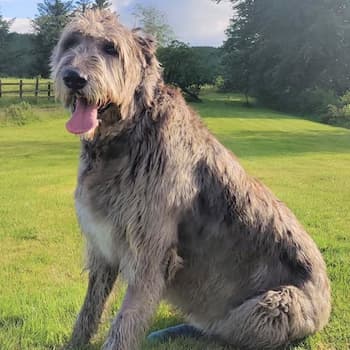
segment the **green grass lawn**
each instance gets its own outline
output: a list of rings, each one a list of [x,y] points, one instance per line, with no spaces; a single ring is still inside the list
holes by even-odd
[[[44,109],[33,108],[42,118],[23,126],[0,125],[0,333],[0,350],[24,350],[59,349],[69,336],[76,315],[82,303],[86,287],[87,277],[82,271],[82,240],[76,221],[73,205],[73,194],[76,178],[79,144],[78,139],[66,133],[64,125],[67,114],[56,106],[44,106]],[[225,145],[236,153],[249,173],[259,178],[290,206],[315,240],[324,254],[332,283],[333,299],[333,310],[329,326],[322,332],[293,347],[293,349],[324,349],[345,350],[350,348],[350,233],[349,225],[350,193],[350,130],[332,127],[265,109],[243,107],[238,96],[211,94],[207,93],[202,104],[195,105],[209,127]],[[161,345],[154,345],[144,342],[142,349],[148,350],[225,349],[219,345],[187,340]],[[98,350],[106,334],[110,318],[116,311],[120,303],[123,288],[119,287],[110,302],[110,311],[106,313],[99,333],[90,349]],[[182,318],[166,305],[162,304],[151,330],[175,324]]]

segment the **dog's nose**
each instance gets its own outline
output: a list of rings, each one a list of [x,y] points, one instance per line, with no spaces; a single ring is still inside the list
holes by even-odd
[[[65,69],[63,76],[63,80],[66,86],[71,89],[76,91],[82,89],[86,86],[87,82],[87,80],[76,71],[71,69],[67,69],[66,71]]]

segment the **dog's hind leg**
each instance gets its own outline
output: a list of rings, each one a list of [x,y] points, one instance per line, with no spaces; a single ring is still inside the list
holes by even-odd
[[[239,306],[230,311],[226,319],[216,322],[206,329],[206,334],[216,336],[228,343],[246,349],[274,349],[311,334],[323,327],[327,322],[329,314],[329,298],[328,291],[324,291],[325,295],[323,300],[318,296],[312,301],[309,295],[297,287],[291,286],[284,286],[274,290],[270,290],[258,296],[248,300]],[[321,305],[317,305],[318,299]],[[323,293],[318,290],[318,294]]]
[[[88,343],[97,330],[100,319],[107,299],[112,290],[118,274],[118,268],[110,266],[103,261],[94,259],[94,263],[89,266],[89,278],[88,287],[84,303],[78,316],[74,327],[72,337],[66,349],[74,349]]]

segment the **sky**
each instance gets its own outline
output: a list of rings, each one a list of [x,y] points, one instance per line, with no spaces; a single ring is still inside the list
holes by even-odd
[[[232,8],[229,0],[224,0],[219,4],[212,0],[112,0],[112,7],[119,14],[121,22],[130,28],[136,25],[134,17],[132,15],[134,7],[138,3],[146,6],[151,5],[162,11],[165,15],[168,23],[172,28],[175,33],[177,39],[194,46],[220,46],[225,38],[225,30],[228,26],[230,17],[232,16]],[[31,31],[30,20],[37,14],[37,4],[41,1],[37,0],[0,0],[0,13],[7,19],[16,18],[10,30],[22,33]]]

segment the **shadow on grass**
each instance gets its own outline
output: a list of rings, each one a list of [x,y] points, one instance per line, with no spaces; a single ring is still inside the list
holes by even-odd
[[[143,341],[140,347],[140,350],[243,350],[243,348],[238,348],[238,347],[222,343],[213,339],[187,339],[184,338],[176,340],[163,342],[153,342],[146,340]],[[303,341],[294,342],[293,344],[284,346],[275,350],[311,350],[311,346],[304,339]],[[100,350],[102,347],[104,342],[102,340],[78,349],[78,348],[73,350]]]
[[[182,337],[162,342],[152,341],[145,338],[140,347],[140,350],[244,350],[235,346],[229,345],[214,337],[208,337],[204,336],[200,338]],[[146,336],[155,330],[159,330],[168,327],[174,326],[182,323],[176,315],[173,316],[159,317],[155,320],[150,329],[146,332]],[[290,345],[284,346],[275,350],[312,350],[306,338]],[[105,339],[99,339],[94,342],[81,349],[75,349],[78,350],[100,350],[103,345]]]
[[[68,141],[54,142],[46,141],[48,142],[36,141],[27,141],[19,140],[17,141],[0,141],[0,155],[3,160],[21,157],[26,158],[35,158],[39,157],[43,159],[48,160],[59,157],[63,157],[67,156],[71,158],[78,154],[79,148],[79,141]]]
[[[323,115],[314,115],[291,113],[283,112],[259,105],[253,99],[253,103],[248,106],[245,104],[243,96],[228,94],[215,93],[208,97],[209,96],[203,95],[202,104],[192,104],[192,107],[200,113],[204,118],[208,117],[213,118],[225,118],[248,119],[257,119],[261,118],[268,119],[298,119],[311,121],[331,126],[349,128],[349,127],[341,123],[339,125],[322,123]]]
[[[241,131],[237,132],[218,133],[217,136],[221,142],[238,156],[243,158],[248,157],[257,157],[293,155],[298,155],[306,153],[349,153],[350,149],[350,134],[345,132],[329,132],[309,131],[305,133],[300,132],[264,131]],[[67,158],[77,160],[79,149],[79,141],[48,142],[36,141],[6,141],[0,143],[0,155],[3,160],[16,158],[33,159],[39,158],[43,161],[51,162],[57,159],[63,159]]]
[[[222,143],[240,157],[278,156],[291,155],[295,155],[307,153],[349,153],[350,149],[350,133],[342,132],[325,132],[313,131],[304,132],[260,131],[238,131],[240,132],[218,133],[217,136]]]
[[[235,99],[233,100],[228,98],[226,99],[219,99],[213,100],[203,99],[203,104],[191,104],[192,107],[199,112],[202,117],[219,118],[224,118],[255,119],[259,118],[270,119],[297,119],[296,116],[290,115],[289,114],[265,108],[258,107],[254,106],[248,107],[239,99]]]
[[[11,328],[22,327],[25,321],[23,317],[17,316],[6,316],[4,317],[0,317],[0,328],[9,329]]]

